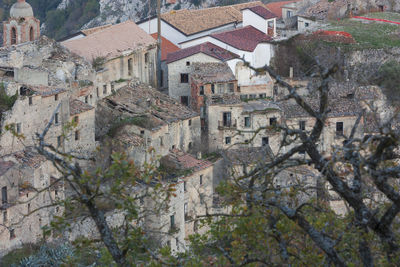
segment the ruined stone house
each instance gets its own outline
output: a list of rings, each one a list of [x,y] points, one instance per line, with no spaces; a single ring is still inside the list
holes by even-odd
[[[280,137],[281,139],[280,131],[274,126],[280,123],[282,114],[281,109],[277,104],[271,101],[261,100],[257,100],[245,102],[241,101],[240,97],[236,95],[226,95],[207,97],[206,114],[206,128],[203,129],[203,142],[207,141],[209,151],[217,151],[230,148],[271,146],[272,151],[276,152],[279,147]]]
[[[0,217],[0,256],[11,250],[19,247],[24,244],[31,243],[37,243],[43,238],[43,232],[42,227],[49,226],[53,216],[60,216],[62,213],[62,207],[56,206],[56,202],[64,198],[64,188],[62,184],[53,182],[59,177],[59,173],[50,162],[36,152],[31,146],[24,150],[4,156],[0,158],[0,186],[1,190]]]
[[[168,154],[171,149],[178,149],[187,152],[189,151],[193,153],[199,150],[200,140],[200,119],[199,114],[166,95],[148,86],[137,81],[131,81],[130,85],[121,89],[115,94],[106,98],[100,102],[96,111],[96,125],[97,139],[101,140],[111,136],[117,140],[122,141],[123,149],[139,166],[145,162],[149,162],[157,156],[164,156]],[[115,149],[121,149],[118,145]]]
[[[85,32],[86,36],[75,36],[62,42],[63,46],[90,62],[96,71],[96,77],[94,81],[95,90],[94,95],[99,99],[106,97],[127,84],[127,81],[133,78],[138,78],[141,82],[150,84],[154,86],[156,79],[155,75],[156,69],[156,40],[141,29],[133,21],[127,21],[122,23],[105,27],[99,27]]]

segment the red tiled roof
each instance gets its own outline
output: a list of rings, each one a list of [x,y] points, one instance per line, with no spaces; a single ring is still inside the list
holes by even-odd
[[[261,6],[255,6],[251,7],[246,9],[248,9],[265,19],[267,20],[270,19],[277,18],[277,15],[276,15],[272,12],[265,8]]]
[[[252,52],[256,48],[259,43],[266,42],[273,40],[273,38],[260,31],[252,26],[246,26],[246,27],[224,32],[211,35],[212,37],[240,50]]]
[[[167,55],[167,64],[171,63],[176,61],[193,55],[199,53],[203,53],[210,56],[220,60],[225,61],[236,58],[239,58],[239,56],[224,49],[216,45],[209,42],[206,42],[201,44],[183,49]]]
[[[192,169],[196,171],[212,166],[212,163],[206,160],[200,160],[189,154],[176,149],[173,149],[168,156],[176,162],[181,168],[186,169]]]
[[[167,39],[162,36],[161,37],[161,60],[163,61],[167,59],[167,55],[170,53],[180,50],[180,48],[171,42]],[[158,34],[156,33],[151,34],[151,36],[157,40],[158,36]]]
[[[284,5],[300,1],[298,0],[294,0],[296,1],[288,1],[274,2],[266,4],[266,7],[279,18],[282,18],[282,8]]]

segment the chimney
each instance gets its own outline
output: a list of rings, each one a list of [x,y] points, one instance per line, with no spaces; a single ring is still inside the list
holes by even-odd
[[[293,79],[294,74],[293,71],[293,67],[290,67],[289,74],[290,79]]]

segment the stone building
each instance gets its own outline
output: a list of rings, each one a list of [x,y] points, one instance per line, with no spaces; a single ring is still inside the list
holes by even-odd
[[[205,215],[213,212],[213,202],[214,190],[213,186],[214,176],[214,171],[215,163],[205,160],[197,158],[191,155],[175,149],[172,149],[169,154],[160,159],[161,166],[166,172],[166,179],[172,180],[177,179],[178,186],[177,188],[183,196],[182,201],[175,206],[175,211],[168,216],[174,216],[174,220],[183,224],[183,235],[186,240],[191,235],[195,233],[204,233],[206,229],[200,228],[197,216]],[[180,212],[176,210],[179,206]]]
[[[179,100],[183,105],[190,105],[189,101],[191,97],[191,92],[190,77],[194,70],[192,65],[194,62],[203,63],[219,63],[224,62],[229,65],[231,64],[236,65],[236,60],[239,56],[229,52],[211,43],[203,43],[195,46],[180,50],[176,52],[168,54],[167,58],[168,72],[168,80],[169,96]]]
[[[133,21],[127,21],[122,23],[105,27],[100,27],[96,28],[92,31],[86,31],[86,35],[78,38],[72,38],[61,43],[72,52],[86,59],[86,61],[91,63],[96,72],[96,77],[94,83],[96,89],[95,96],[100,99],[106,97],[127,84],[127,81],[133,78],[137,78],[142,82],[155,85],[156,79],[156,40],[141,29]]]
[[[96,112],[96,127],[97,139],[104,140],[111,136],[115,140],[121,141],[122,148],[116,144],[115,149],[122,149],[140,166],[145,162],[149,162],[159,156],[164,156],[168,154],[171,149],[178,149],[185,152],[189,151],[194,153],[199,150],[200,142],[200,119],[199,114],[166,95],[152,88],[137,81],[132,81],[129,86],[122,88],[115,94],[106,98],[99,103]]]
[[[341,145],[342,143],[351,132],[359,115],[362,111],[362,108],[357,100],[349,96],[350,97],[338,98],[329,98],[329,107],[330,110],[319,144],[321,151],[328,153],[332,151],[332,147],[336,145]],[[283,112],[284,123],[289,127],[306,131],[311,131],[315,123],[315,119],[311,116],[301,107],[297,103],[290,101],[283,101],[278,103]],[[304,99],[314,110],[318,110],[319,106],[319,99],[315,97],[305,97]],[[356,137],[363,137],[364,133],[363,119],[356,130]],[[285,148],[286,150],[290,149],[290,146]]]
[[[241,101],[239,96],[235,95],[222,95],[220,96],[212,96],[207,99],[205,128],[203,130],[203,142],[207,141],[209,151],[217,151],[222,149],[235,148],[245,146],[255,147],[270,146],[275,153],[278,149],[281,136],[279,130],[274,126],[281,122],[281,108],[275,103],[271,101],[261,100],[257,100],[245,102]]]
[[[24,150],[0,158],[0,184],[2,201],[0,205],[0,256],[5,254],[8,251],[28,243],[37,243],[42,239],[43,235],[42,227],[48,226],[54,216],[62,216],[62,208],[56,205],[56,202],[64,198],[64,186],[59,183],[55,183],[56,179],[59,175],[52,163],[48,161],[42,156],[37,154],[33,148],[29,147]]]
[[[191,92],[190,107],[197,112],[199,112],[201,117],[204,118],[205,108],[205,97],[213,95],[234,94],[238,94],[238,90],[237,81],[231,70],[227,64],[223,63],[200,63],[196,62],[192,64],[193,69],[193,73],[190,77]]]
[[[39,38],[40,34],[40,21],[34,17],[33,9],[30,5],[23,0],[19,0],[13,4],[10,10],[10,17],[7,21],[3,22],[3,45],[8,46],[15,45],[35,40]]]

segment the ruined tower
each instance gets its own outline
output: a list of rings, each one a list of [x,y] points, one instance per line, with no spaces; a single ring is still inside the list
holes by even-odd
[[[10,8],[10,18],[6,21],[3,22],[3,46],[9,46],[36,40],[40,35],[40,21],[34,17],[33,10],[30,4],[26,3],[25,0],[19,0]]]

